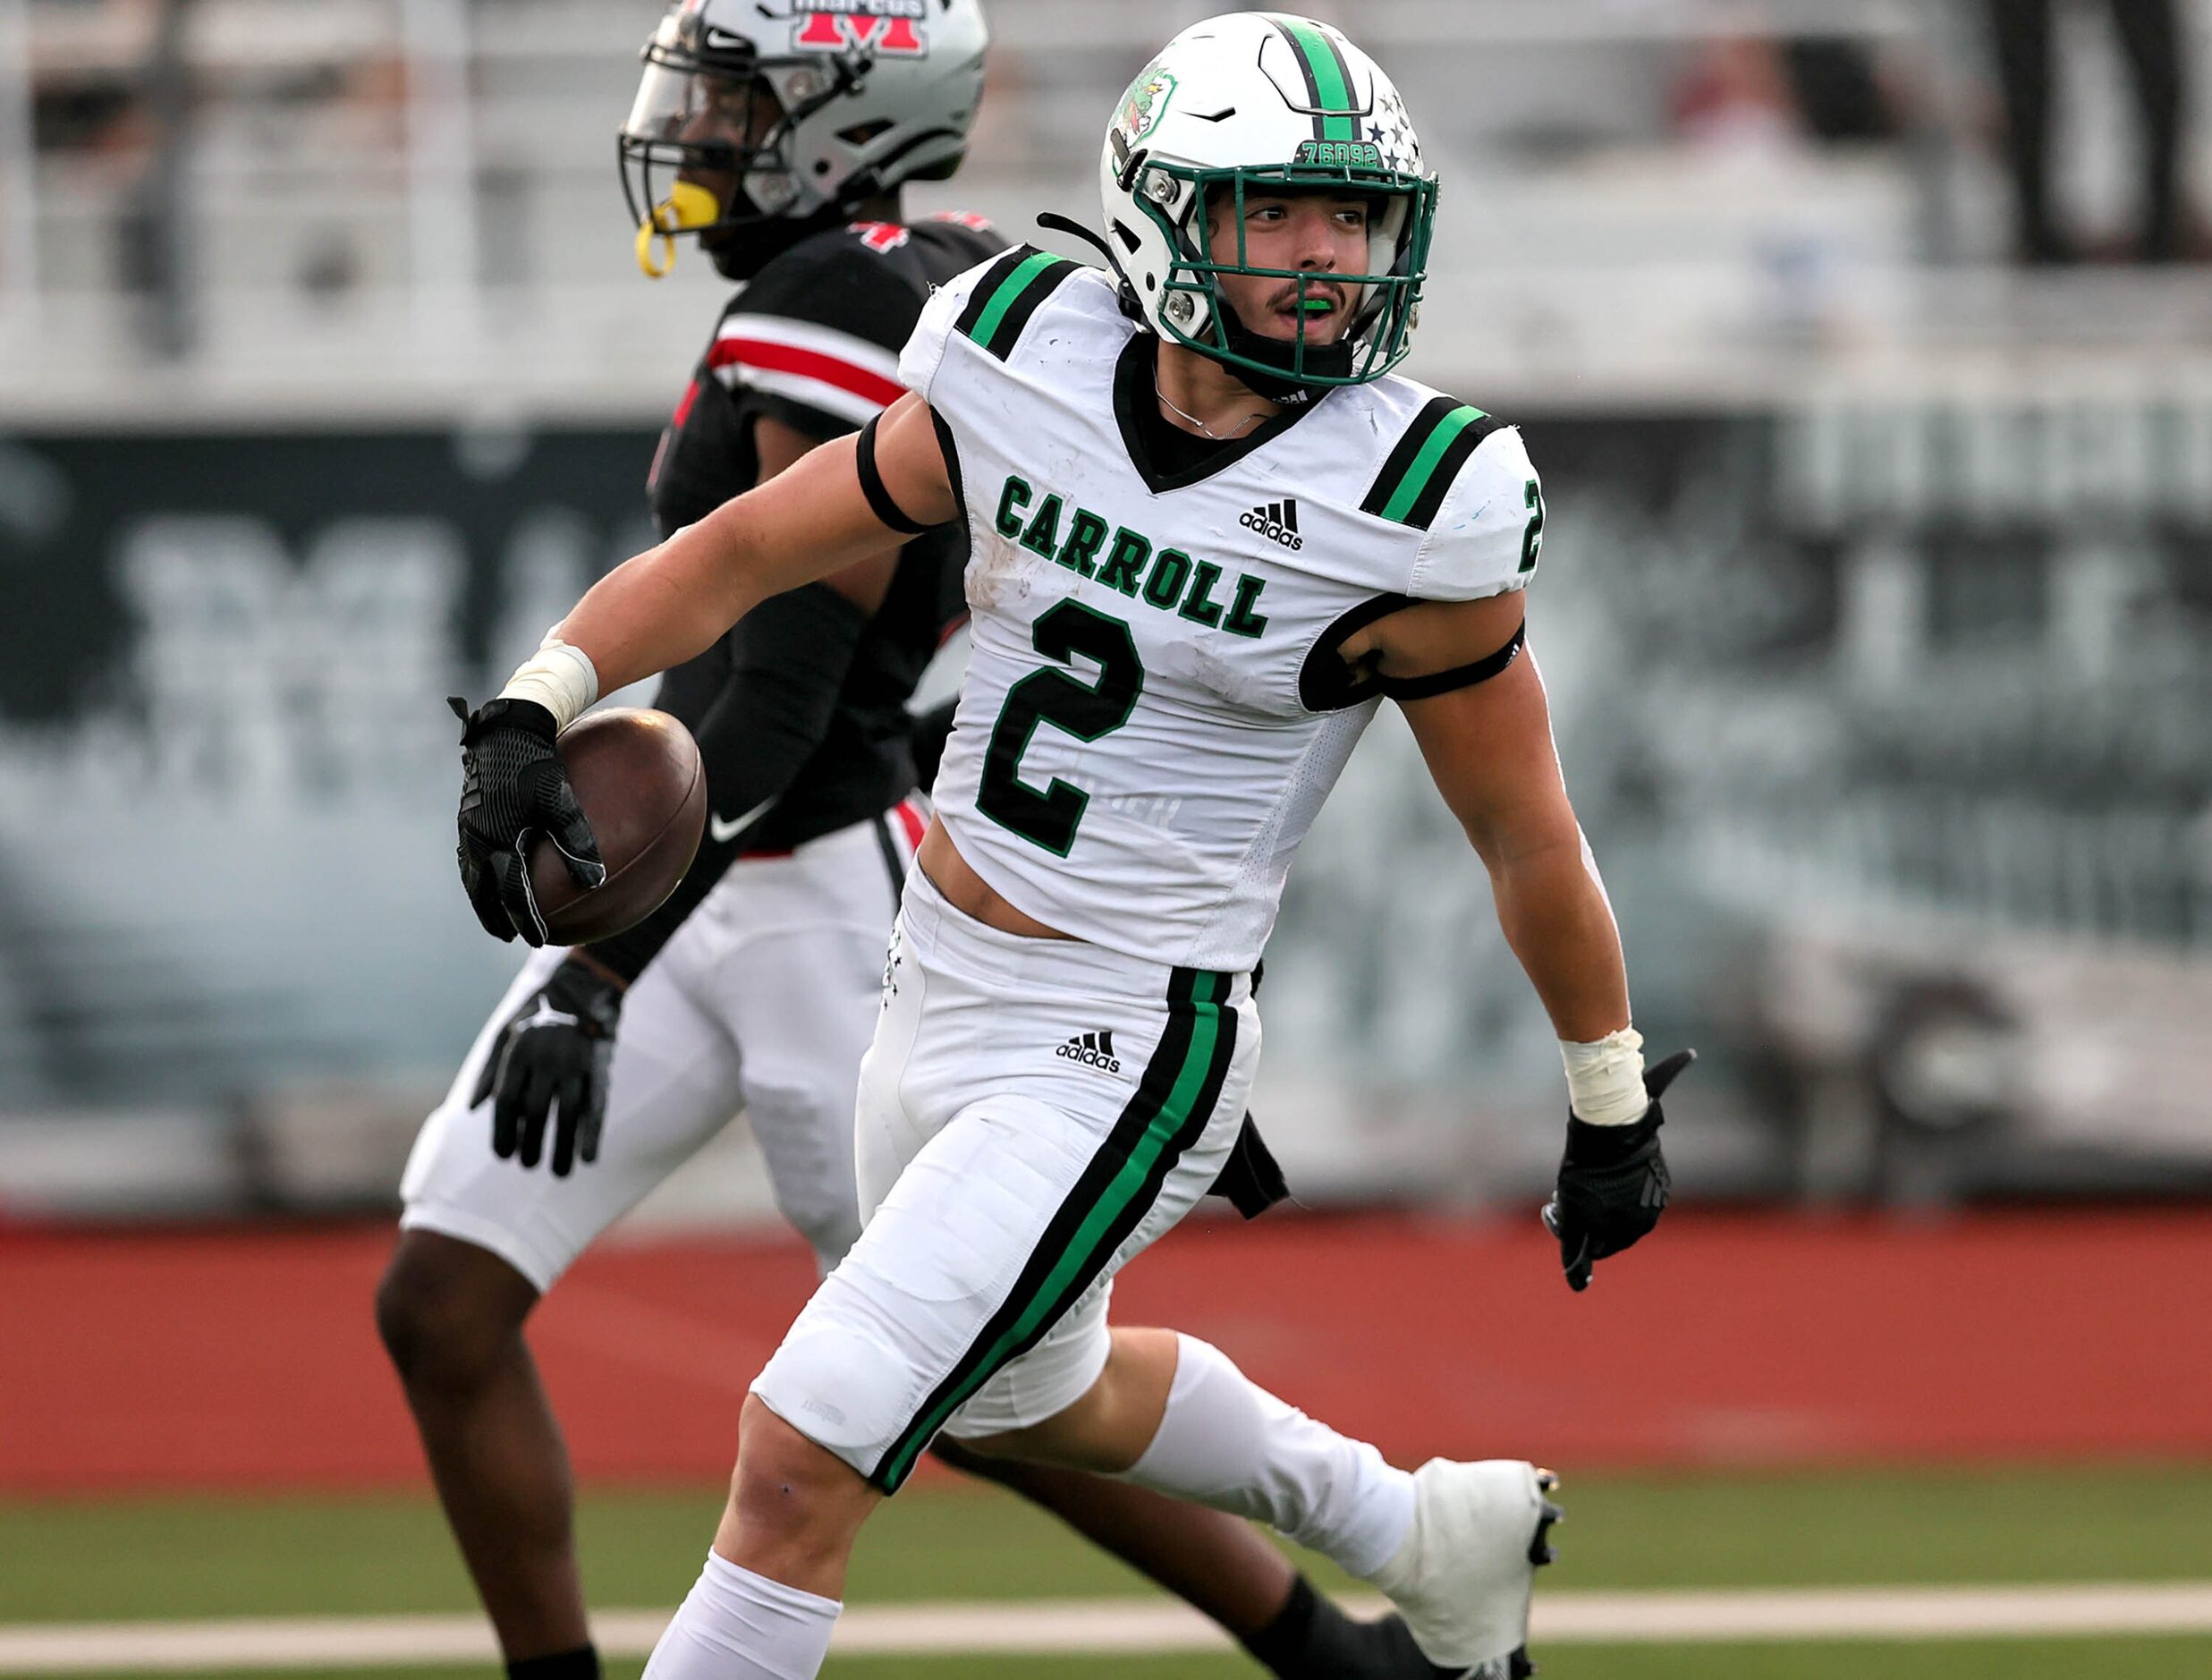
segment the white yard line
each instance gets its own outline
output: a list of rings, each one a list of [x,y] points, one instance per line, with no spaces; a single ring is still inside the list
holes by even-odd
[[[1538,1599],[1532,1644],[1959,1639],[2212,1633],[2212,1582],[1547,1593]],[[471,1615],[275,1618],[0,1626],[0,1675],[48,1675],[121,1670],[342,1668],[493,1660],[495,1650],[482,1618]],[[1179,1605],[1140,1599],[869,1606],[847,1611],[837,1629],[835,1650],[848,1655],[1151,1653],[1227,1648],[1227,1639],[1196,1614]],[[664,1610],[601,1611],[593,1622],[601,1653],[616,1658],[648,1654],[666,1620]],[[1364,1613],[1380,1611],[1380,1599],[1352,1603]]]

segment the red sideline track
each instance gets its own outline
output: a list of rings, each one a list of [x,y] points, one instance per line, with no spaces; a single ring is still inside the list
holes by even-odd
[[[1534,1219],[1475,1224],[1386,1216],[1204,1222],[1174,1235],[1123,1276],[1115,1309],[1122,1322],[1167,1322],[1216,1341],[1260,1381],[1408,1463],[1429,1454],[1529,1455],[1564,1466],[1826,1464],[1886,1460],[2212,1455],[2212,1211],[2013,1213],[1915,1223],[1677,1211],[1646,1246],[1603,1265],[1589,1294],[1571,1296]],[[370,1294],[391,1238],[384,1227],[183,1234],[0,1233],[0,1493],[47,1494],[128,1489],[420,1484],[420,1453],[370,1323]],[[697,1241],[610,1249],[588,1257],[541,1310],[534,1338],[583,1477],[603,1481],[720,1480],[731,1461],[739,1397],[811,1285],[809,1259],[792,1241]]]

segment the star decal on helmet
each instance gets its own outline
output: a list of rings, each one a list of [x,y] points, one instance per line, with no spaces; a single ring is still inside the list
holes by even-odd
[[[1394,87],[1385,89],[1369,120],[1369,136],[1380,152],[1386,166],[1403,173],[1420,174],[1422,165],[1418,144],[1403,100]]]

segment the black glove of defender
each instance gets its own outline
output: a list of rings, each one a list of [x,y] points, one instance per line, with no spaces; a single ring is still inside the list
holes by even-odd
[[[1644,1084],[1650,1101],[1644,1116],[1631,1124],[1593,1125],[1570,1114],[1567,1141],[1553,1197],[1541,1212],[1546,1227],[1559,1240],[1566,1282],[1577,1293],[1589,1286],[1595,1262],[1627,1249],[1655,1227],[1670,1195],[1670,1179],[1657,1135],[1664,1120],[1659,1099],[1674,1079],[1695,1059],[1696,1051],[1685,1048],[1645,1071]]]
[[[550,1168],[555,1176],[566,1176],[574,1163],[596,1161],[606,1105],[608,1076],[623,990],[619,983],[572,957],[564,962],[503,1027],[470,1099],[473,1107],[495,1094],[492,1141],[495,1153],[503,1160],[519,1155],[522,1167],[534,1167],[541,1158],[548,1121],[558,1105]]]
[[[530,700],[495,699],[470,715],[459,698],[447,702],[465,722],[462,743],[464,780],[460,806],[458,858],[464,888],[485,930],[504,942],[519,935],[532,947],[546,944],[547,930],[530,887],[528,861],[530,838],[541,832],[557,847],[576,885],[589,889],[603,883],[606,873],[595,838],[556,750],[555,717],[546,708]]]

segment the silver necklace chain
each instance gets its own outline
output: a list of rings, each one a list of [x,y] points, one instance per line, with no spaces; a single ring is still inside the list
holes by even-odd
[[[1157,398],[1176,415],[1187,421],[1207,438],[1216,441],[1228,441],[1245,429],[1255,420],[1264,420],[1267,416],[1259,412],[1250,412],[1231,433],[1217,433],[1198,418],[1165,396],[1159,386],[1157,369],[1155,374],[1155,391]]]

